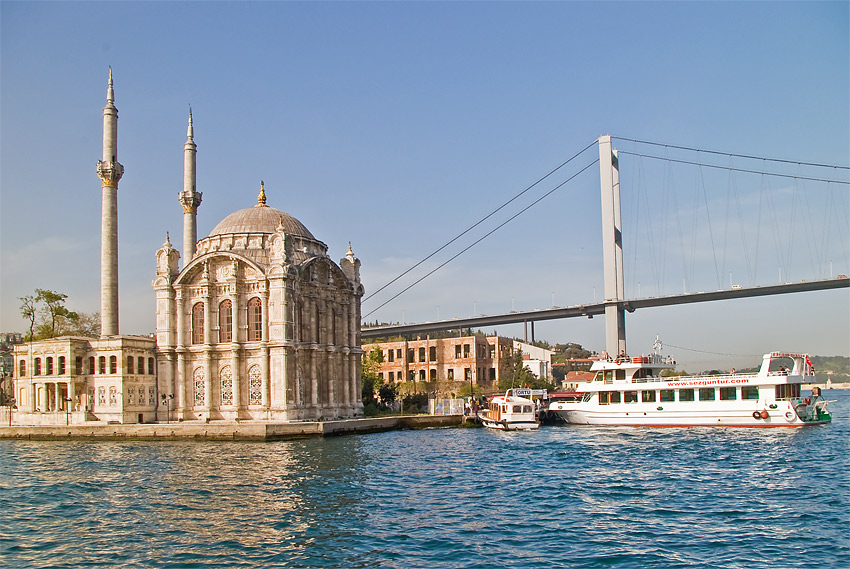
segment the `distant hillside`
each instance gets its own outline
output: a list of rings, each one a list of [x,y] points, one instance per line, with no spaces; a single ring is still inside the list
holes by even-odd
[[[850,381],[850,357],[840,356],[811,356],[812,363],[815,367],[818,378],[822,380],[826,379],[830,379],[834,382],[846,382]]]

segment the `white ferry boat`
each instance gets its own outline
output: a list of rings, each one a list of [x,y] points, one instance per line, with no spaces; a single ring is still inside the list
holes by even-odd
[[[675,361],[660,355],[657,349],[652,355],[631,358],[624,356],[596,361],[591,368],[596,374],[593,380],[578,386],[577,390],[585,393],[579,402],[553,401],[547,410],[567,423],[579,424],[669,427],[678,426],[792,427],[830,423],[831,416],[817,386],[813,387],[811,397],[802,397],[802,384],[816,383],[815,371],[807,354],[776,352],[765,354],[758,373],[699,376],[661,377],[661,371],[675,368]]]
[[[535,404],[533,400],[513,394],[510,389],[503,395],[494,396],[489,402],[488,408],[481,411],[479,417],[483,425],[489,428],[504,430],[531,430],[539,428],[539,424],[536,420]]]

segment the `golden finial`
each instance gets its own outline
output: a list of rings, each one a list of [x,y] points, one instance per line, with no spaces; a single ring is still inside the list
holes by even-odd
[[[260,191],[258,197],[258,204],[254,207],[266,207],[266,198],[264,190],[264,183],[261,179],[261,186]]]

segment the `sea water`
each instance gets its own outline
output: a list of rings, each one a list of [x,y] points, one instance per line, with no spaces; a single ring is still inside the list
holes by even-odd
[[[544,427],[535,432],[502,432],[463,428],[394,432],[268,443],[178,442],[44,442],[0,441],[0,564],[4,567],[224,567],[453,568],[648,567],[833,568],[850,566],[850,498],[848,444],[850,432],[850,392],[825,391],[836,419],[830,425],[796,429]]]

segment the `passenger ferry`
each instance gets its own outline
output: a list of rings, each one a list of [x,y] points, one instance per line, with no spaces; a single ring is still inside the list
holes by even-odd
[[[494,396],[489,402],[488,408],[479,413],[479,418],[485,427],[502,430],[531,430],[538,429],[539,424],[536,420],[535,404],[532,399],[521,397],[509,390],[503,395]]]
[[[578,386],[577,390],[585,393],[579,402],[554,401],[547,407],[550,414],[556,414],[568,424],[582,424],[668,427],[679,426],[793,427],[830,423],[832,418],[817,386],[813,387],[811,397],[802,397],[800,386],[816,382],[815,371],[807,354],[775,352],[765,354],[758,373],[699,376],[661,377],[661,371],[674,369],[676,362],[657,353],[661,345],[656,341],[656,351],[649,356],[608,358],[595,362],[591,368],[596,374],[593,380]]]

